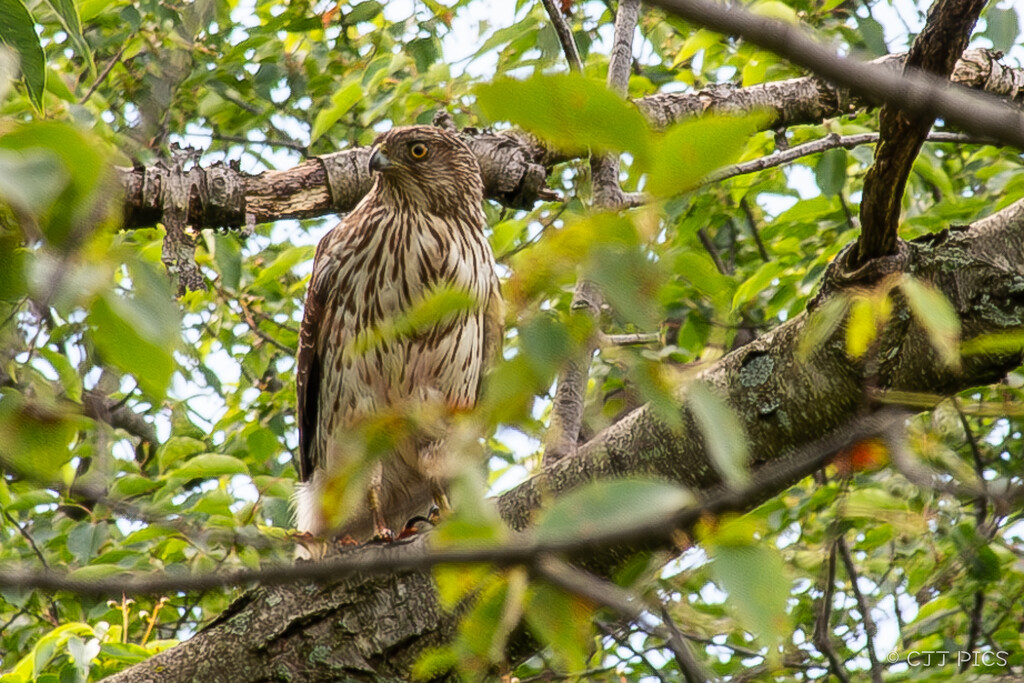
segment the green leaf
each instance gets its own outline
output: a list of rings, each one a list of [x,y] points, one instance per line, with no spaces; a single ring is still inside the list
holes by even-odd
[[[353,6],[346,16],[345,14],[344,20],[347,25],[353,25],[357,23],[369,21],[376,17],[382,11],[383,7],[381,3],[372,0],[359,3]]]
[[[651,169],[645,189],[653,195],[663,197],[678,195],[697,187],[704,178],[714,171],[736,161],[751,136],[758,131],[760,114],[742,117],[708,116],[674,125],[653,142],[653,148],[658,151],[649,164],[642,164],[644,159],[638,158],[642,165]]]
[[[33,18],[21,0],[0,0],[0,27],[4,27],[0,34],[0,41],[14,49],[18,53],[23,78],[28,92],[29,98],[36,110],[42,111],[43,103],[42,99],[46,84],[46,69],[45,56],[36,33]]]
[[[163,323],[154,324],[151,312],[133,301],[109,292],[97,299],[93,304],[89,314],[90,336],[95,346],[105,361],[134,376],[142,390],[158,401],[163,400],[176,365],[171,351],[177,346],[176,337],[160,337]]]
[[[813,352],[830,338],[839,328],[846,316],[850,303],[850,298],[842,293],[827,299],[824,304],[810,312],[801,335],[797,351],[797,357],[803,361],[808,360]]]
[[[292,268],[299,263],[310,259],[314,255],[315,247],[308,245],[291,247],[282,250],[269,265],[262,269],[254,282],[254,287],[262,286],[279,279]]]
[[[746,485],[750,479],[748,468],[749,455],[745,430],[734,412],[725,401],[701,381],[693,381],[686,388],[686,403],[698,426],[702,433],[710,460],[728,485],[735,488]]]
[[[790,591],[790,584],[781,558],[777,550],[754,536],[748,524],[741,520],[725,525],[704,543],[713,560],[711,567],[712,575],[721,588],[729,594],[727,604],[734,609],[744,627],[755,635],[762,644],[772,650],[792,633],[786,609]]]
[[[187,436],[173,436],[157,450],[157,459],[161,473],[165,472],[174,464],[190,456],[206,451],[207,447],[203,441]]]
[[[249,470],[243,461],[231,456],[212,453],[205,453],[191,458],[182,466],[170,472],[170,476],[181,479],[208,478],[230,475],[248,474]]]
[[[579,672],[585,669],[593,635],[593,607],[579,598],[542,582],[533,583],[528,592],[524,612],[525,619],[530,629],[542,642],[549,644],[563,672]]]
[[[76,525],[67,535],[67,548],[79,563],[85,563],[94,557],[108,537],[108,528],[106,524],[95,524],[90,521]]]
[[[358,102],[363,98],[363,91],[362,86],[358,80],[354,80],[347,85],[339,89],[332,97],[330,106],[318,112],[314,122],[310,136],[310,143],[314,142],[322,136],[328,130]]]
[[[598,534],[605,534],[632,529],[641,522],[664,519],[666,524],[683,508],[694,503],[694,497],[683,488],[660,481],[633,479],[599,481],[589,483],[558,497],[549,509],[542,514],[536,527],[537,539],[541,542],[551,542]]]
[[[87,421],[79,415],[70,414],[57,405],[31,401],[13,390],[2,390],[0,394],[0,466],[9,468],[43,482],[55,481],[62,466],[69,461],[72,455],[70,447],[78,429]]]
[[[59,381],[68,398],[76,402],[81,402],[83,388],[81,378],[67,357],[48,348],[41,348],[37,352],[51,364],[58,374]]]
[[[818,160],[815,168],[816,182],[826,197],[833,197],[840,194],[846,182],[847,170],[847,153],[845,149],[839,148],[825,151]]]
[[[538,75],[523,81],[502,78],[476,87],[477,104],[490,120],[508,120],[563,150],[581,150],[591,148],[598,151],[630,152],[643,167],[650,163],[653,151],[648,123],[637,109],[601,84],[577,74]]]
[[[78,57],[84,61],[88,69],[90,75],[95,77],[96,73],[92,55],[92,50],[83,36],[80,16],[74,0],[45,0],[56,15],[75,46],[75,51]]]
[[[846,328],[846,352],[852,359],[859,359],[871,345],[877,335],[876,318],[870,301],[863,297],[857,297],[852,302]]]
[[[1020,30],[1018,11],[1012,5],[1004,9],[997,7],[993,2],[984,14],[986,21],[986,28],[983,34],[991,40],[994,50],[1005,53],[1009,51],[1015,46]]]
[[[779,277],[786,269],[785,265],[777,261],[770,261],[761,265],[758,270],[740,285],[734,293],[732,301],[732,310],[736,311],[743,305],[751,301],[769,287],[775,279]]]
[[[217,233],[213,237],[215,246],[214,259],[221,276],[223,285],[230,290],[237,290],[241,279],[242,267],[241,246],[238,239],[232,234],[226,235]]]
[[[947,367],[956,368],[960,365],[959,347],[960,333],[960,319],[954,307],[941,291],[932,286],[908,276],[901,280],[900,287],[907,298],[908,304],[915,318],[924,328],[932,345],[938,353],[940,359]]]
[[[0,149],[20,153],[27,169],[32,169],[33,176],[28,178],[8,178],[4,185],[9,188],[17,183],[22,185],[22,197],[33,197],[36,202],[46,201],[45,205],[36,205],[36,216],[48,242],[59,247],[81,244],[89,231],[110,215],[114,179],[108,145],[85,130],[63,122],[37,121],[12,127],[0,137]],[[46,169],[40,155],[56,157],[64,168],[52,178],[45,179],[46,190],[25,189],[25,184],[37,182]]]

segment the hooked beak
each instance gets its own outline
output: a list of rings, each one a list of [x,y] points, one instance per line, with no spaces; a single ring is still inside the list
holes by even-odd
[[[376,171],[381,172],[391,167],[392,163],[381,149],[379,146],[373,151],[369,161],[369,167],[371,171]]]

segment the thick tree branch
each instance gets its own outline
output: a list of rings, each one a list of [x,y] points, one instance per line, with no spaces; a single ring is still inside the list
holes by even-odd
[[[911,116],[891,101],[881,108],[879,119],[881,140],[876,148],[875,161],[865,177],[863,197],[860,209],[861,234],[858,243],[857,265],[895,252],[903,195],[914,162],[928,133],[935,121],[935,113],[926,111]],[[930,10],[926,25],[913,44],[904,66],[904,75],[915,71],[946,79],[952,72],[958,55],[962,53],[986,0],[938,0]]]

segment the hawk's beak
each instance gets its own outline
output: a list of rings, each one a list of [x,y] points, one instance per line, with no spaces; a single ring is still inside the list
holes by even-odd
[[[369,167],[372,171],[376,171],[380,172],[391,167],[392,163],[381,149],[380,147],[374,148],[374,150],[370,158]]]

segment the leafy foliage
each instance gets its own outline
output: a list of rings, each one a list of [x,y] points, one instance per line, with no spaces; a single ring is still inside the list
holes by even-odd
[[[197,235],[197,260],[211,288],[176,300],[161,263],[163,227],[119,232],[113,165],[155,161],[173,140],[202,145],[206,159],[235,158],[249,171],[290,167],[305,157],[363,144],[390,125],[429,121],[442,109],[461,127],[513,122],[565,149],[623,152],[623,190],[650,192],[658,202],[613,216],[587,212],[590,177],[584,160],[553,167],[548,183],[567,200],[516,212],[491,202],[486,208],[494,252],[509,273],[510,330],[478,416],[486,431],[487,487],[503,489],[536,469],[555,375],[595,329],[571,313],[571,284],[581,273],[603,287],[609,308],[598,323],[605,334],[658,332],[663,344],[603,347],[592,363],[584,430],[593,435],[644,401],[672,415],[685,368],[802,313],[826,265],[856,235],[855,210],[872,149],[836,150],[714,184],[700,184],[716,167],[772,154],[777,142],[756,116],[704,119],[657,131],[603,86],[613,15],[604,2],[576,3],[570,22],[586,62],[583,76],[561,75],[559,43],[541,4],[518,0],[503,27],[482,19],[474,36],[477,0],[414,3],[346,2],[324,9],[306,2],[0,1],[0,37],[20,64],[20,81],[0,93],[0,566],[54,569],[87,579],[160,569],[187,575],[290,559],[291,497],[295,480],[294,353],[312,251],[328,220],[258,225],[251,236],[208,230]],[[642,558],[614,578],[644,600],[646,620],[633,622],[517,569],[445,566],[435,573],[444,605],[466,611],[454,644],[425,655],[415,670],[423,679],[458,666],[470,678],[503,667],[504,645],[520,621],[546,648],[514,670],[522,679],[555,669],[589,680],[677,679],[682,674],[659,626],[673,621],[717,674],[822,678],[830,665],[815,625],[827,603],[824,637],[855,679],[870,665],[865,636],[873,622],[875,653],[961,649],[972,623],[984,627],[977,648],[1008,651],[1019,666],[1020,532],[1011,516],[966,496],[920,487],[890,467],[807,479],[738,520],[710,520],[678,559]],[[0,593],[0,681],[85,681],[113,673],[187,638],[227,608],[237,591],[176,592],[114,601],[6,587]],[[1022,376],[1017,371],[1004,382],[944,401],[911,420],[908,452],[948,480],[1020,482]],[[1016,152],[985,145],[927,144],[915,164],[904,205],[903,237],[911,238],[978,218],[1024,197],[1024,174]],[[796,69],[757,47],[645,10],[629,92],[634,97],[733,82],[746,86],[798,76]],[[804,341],[808,355],[840,328],[851,361],[869,362],[890,320],[891,297],[904,296],[944,363],[997,348],[1007,340],[979,340],[961,350],[955,308],[924,283],[906,280],[825,304]],[[693,495],[664,483],[599,483],[551,506],[537,533],[558,536],[635,521],[684,505]],[[879,55],[897,47],[879,19],[890,3],[758,2],[758,12],[805,24],[847,50]],[[722,431],[727,410],[710,390],[690,394],[722,475],[739,485],[757,446]],[[492,516],[464,514],[438,531],[438,544],[493,543],[503,536]],[[786,130],[789,144],[874,129],[872,112]],[[981,35],[1000,50],[1020,42],[1017,8],[991,5]],[[957,680],[956,667],[902,668],[894,677]],[[464,499],[483,510],[479,473],[466,474]]]

